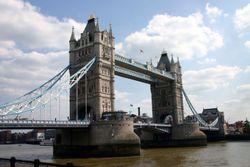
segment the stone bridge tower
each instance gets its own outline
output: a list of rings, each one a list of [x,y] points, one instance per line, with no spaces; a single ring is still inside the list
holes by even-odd
[[[171,80],[151,85],[152,103],[153,116],[154,122],[159,123],[164,123],[181,124],[183,123],[184,115],[183,108],[182,87],[182,76],[181,67],[179,61],[175,62],[174,61],[172,56],[171,61],[170,61],[168,56],[166,52],[164,50],[163,52],[157,66],[158,69],[163,70],[169,72],[173,75],[174,79],[175,80]]]
[[[86,118],[92,120],[99,120],[103,112],[110,111],[114,111],[114,102],[115,98],[114,93],[114,51],[114,38],[112,32],[111,25],[108,32],[107,30],[101,31],[100,29],[98,21],[94,16],[90,16],[88,20],[87,24],[84,30],[81,34],[80,39],[76,40],[73,28],[71,36],[69,43],[70,47],[69,50],[70,71],[70,75],[72,75],[90,61],[94,57],[96,57],[96,61],[90,70],[87,75],[87,81],[85,84],[85,76],[80,80],[76,86],[71,89],[70,94],[70,120],[82,120]],[[87,113],[87,118],[84,114]]]

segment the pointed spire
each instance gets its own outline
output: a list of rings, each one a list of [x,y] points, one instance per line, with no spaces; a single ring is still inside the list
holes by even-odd
[[[162,55],[164,54],[168,54],[167,53],[163,47]]]
[[[88,20],[91,20],[97,18],[94,16],[96,15],[92,13],[89,17]]]
[[[112,38],[113,37],[112,26],[111,22],[109,25],[109,34]]]
[[[100,31],[99,22],[99,18],[97,16],[96,20],[96,24],[95,31],[98,32]]]
[[[150,61],[150,65],[153,65],[153,62],[151,58]]]
[[[171,54],[171,64],[174,64],[173,54]]]
[[[177,57],[177,63],[179,67],[181,67],[179,59],[179,57]]]
[[[71,38],[70,36],[70,41],[76,41],[74,31],[74,25],[72,28]]]

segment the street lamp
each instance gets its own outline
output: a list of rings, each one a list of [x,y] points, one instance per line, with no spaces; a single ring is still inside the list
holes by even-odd
[[[130,104],[130,109],[129,114],[130,116],[133,111],[133,104]]]

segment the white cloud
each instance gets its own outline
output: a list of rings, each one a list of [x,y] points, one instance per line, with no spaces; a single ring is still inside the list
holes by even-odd
[[[130,92],[122,91],[115,90],[115,98],[118,100],[125,102],[129,102],[129,96],[132,94]]]
[[[115,104],[116,106],[116,110],[122,110],[128,112],[132,114],[138,114],[138,108],[139,106],[141,110],[141,114],[143,113],[147,113],[147,115],[152,116],[152,106],[151,99],[144,99],[137,101],[132,101],[132,96],[136,95],[132,92],[123,91],[115,90],[115,96],[116,100]]]
[[[125,91],[123,91],[115,90],[115,110],[122,110],[126,112],[130,112],[129,113],[133,112],[133,107],[131,107],[132,102],[131,101],[131,97],[133,94],[133,93]]]
[[[188,97],[196,111],[199,113],[201,113],[202,112],[204,108],[214,108],[216,107],[216,103],[212,98],[204,100],[205,99],[201,98],[201,95],[195,94],[196,95],[192,94],[189,94],[189,92],[185,92],[188,94]],[[186,117],[188,115],[193,115],[193,114],[185,100],[185,98],[183,98],[184,108],[184,116]]]
[[[228,86],[230,81],[234,79],[237,74],[241,71],[241,69],[235,66],[234,67],[226,66],[217,66],[215,67],[198,70],[195,70],[185,71],[183,75],[185,77],[183,78],[185,87],[190,90],[196,92],[203,91],[214,90],[218,88]]]
[[[152,116],[152,103],[151,99],[144,99],[142,100],[135,105],[136,107],[134,110],[136,110],[135,113],[136,111],[135,115],[136,113],[137,115],[137,107],[141,107],[140,108],[141,114],[145,113],[149,116]]]
[[[216,59],[212,58],[206,58],[197,62],[202,65],[205,64],[211,64],[216,62]]]
[[[250,41],[247,41],[244,43],[245,47],[246,47],[250,49]]]
[[[247,66],[245,70],[246,73],[250,73],[250,66]]]
[[[153,59],[154,63],[159,55],[160,57],[160,51],[165,48],[168,52],[174,53],[174,56],[177,56],[183,59],[190,59],[194,57],[202,57],[206,55],[209,51],[214,50],[223,46],[223,40],[222,36],[205,25],[203,21],[203,16],[199,13],[195,13],[186,17],[176,16],[166,15],[168,14],[160,15],[155,15],[152,20],[150,20],[147,26],[139,31],[133,33],[126,37],[124,42],[119,50],[125,51],[126,56],[135,58],[141,61],[145,62],[145,60]],[[143,56],[139,52],[141,48],[144,52]]]
[[[211,6],[210,5],[208,2],[206,5],[206,12],[207,16],[211,19],[210,20],[212,23],[216,21],[216,18],[222,15],[223,11],[224,10],[217,8],[219,7]]]
[[[209,96],[207,96],[208,92],[198,93],[196,91],[195,95],[190,94],[188,95],[190,100],[194,106],[198,113],[202,112],[203,107],[204,108],[211,108],[218,107],[219,110],[224,112],[225,118],[225,120],[229,121],[231,123],[241,120],[245,120],[247,118],[245,117],[250,118],[250,114],[249,110],[250,106],[249,100],[250,102],[250,85],[249,83],[247,84],[239,85],[234,89],[235,91],[230,90],[230,94],[227,94],[226,97],[219,99],[221,98],[212,98]],[[191,110],[190,112],[187,105],[184,101],[184,106],[185,116],[191,114]],[[215,93],[220,94],[219,90]]]
[[[237,90],[242,91],[246,91],[250,92],[250,84],[244,84],[239,86],[238,85]]]
[[[30,3],[19,0],[10,0],[6,1],[0,1],[0,26],[1,28],[0,39],[5,41],[10,39],[15,41],[18,46],[20,45],[29,48],[49,48],[64,49],[68,48],[68,42],[70,37],[71,27],[74,26],[77,34],[81,32],[83,28],[83,24],[79,23],[74,20],[70,18],[65,18],[60,20],[55,17],[51,16],[46,16],[40,13],[39,9],[36,7],[31,5]]]
[[[51,78],[61,70],[68,64],[68,43],[71,32],[71,27],[75,25],[76,34],[82,32],[83,28],[83,24],[76,21],[70,18],[65,18],[60,20],[52,16],[46,16],[41,13],[37,7],[33,6],[28,2],[25,2],[21,0],[11,0],[4,2],[0,0],[0,28],[1,26],[0,40],[0,103],[2,103],[13,99],[33,89]]]
[[[224,13],[223,15],[224,17],[228,17],[230,15],[228,13]]]
[[[231,122],[234,122],[240,120],[245,120],[247,117],[249,120],[250,116],[250,112],[249,111],[250,105],[249,100],[250,102],[250,83],[246,84],[239,85],[236,89],[236,91],[233,95],[232,93],[231,99],[221,103],[224,111],[225,111],[225,115],[227,119]]]
[[[115,44],[115,52],[121,54],[119,55],[124,55],[125,53],[125,51],[123,49],[123,43],[120,42],[120,43]]]
[[[234,23],[235,23],[236,28],[240,29],[238,30],[242,30],[242,31],[250,28],[250,16],[249,18],[250,12],[250,3],[248,4],[242,8],[241,9],[237,9],[235,13]]]
[[[249,110],[250,106],[249,100],[250,102],[250,84],[243,84],[245,85],[240,85],[233,90],[237,90],[235,91],[230,91],[230,94],[223,98],[211,98],[211,96],[207,96],[208,92],[202,93],[197,93],[196,91],[195,95],[190,94],[190,92],[187,92],[190,100],[192,103],[197,112],[201,113],[204,107],[205,108],[211,108],[218,107],[219,111],[223,111],[225,116],[225,120],[230,122],[231,123],[236,122],[234,121],[245,120],[247,116],[248,120],[250,118],[250,114]],[[185,116],[188,115],[192,114],[188,107],[186,103],[184,101],[184,106]],[[216,93],[219,94],[218,90]]]
[[[61,51],[53,52],[41,53],[34,51],[26,53],[16,47],[14,41],[0,41],[0,86],[0,95],[1,93],[0,101],[1,103],[8,100],[15,98],[25,93],[38,86],[46,81],[51,78],[66,66],[68,62],[68,55],[67,51]]]

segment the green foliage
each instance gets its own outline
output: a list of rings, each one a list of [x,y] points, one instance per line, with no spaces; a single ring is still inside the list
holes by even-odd
[[[248,120],[246,118],[246,121],[244,123],[244,130],[243,128],[244,133],[246,133],[250,134],[250,124]]]

